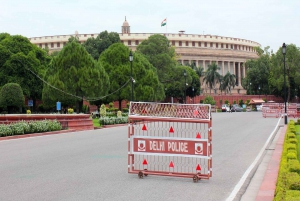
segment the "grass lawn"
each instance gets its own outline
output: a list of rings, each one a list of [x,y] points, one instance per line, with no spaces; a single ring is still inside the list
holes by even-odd
[[[297,151],[297,155],[299,161],[300,159],[300,134],[296,134],[296,137],[298,141]],[[300,133],[300,125],[295,125],[296,133]]]
[[[94,127],[101,127],[99,123],[99,118],[94,118],[96,119],[92,119]]]

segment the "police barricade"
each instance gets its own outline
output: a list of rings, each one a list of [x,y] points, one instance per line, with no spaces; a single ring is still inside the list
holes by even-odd
[[[272,116],[278,118],[281,114],[281,110],[279,109],[272,109],[264,107],[262,107],[262,114],[264,118],[265,116],[265,118],[269,116]]]
[[[128,121],[128,173],[137,174],[139,178],[150,175],[167,176],[192,178],[195,183],[200,179],[209,179],[212,175],[212,130],[211,105],[207,104],[176,104],[164,103],[142,102],[130,102]]]

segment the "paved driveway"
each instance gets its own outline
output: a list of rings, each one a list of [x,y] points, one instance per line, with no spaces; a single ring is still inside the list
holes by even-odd
[[[137,175],[127,174],[127,126],[88,131],[19,139],[0,141],[0,200],[7,201],[12,200],[33,201],[50,200],[128,200],[132,201],[149,200],[208,200],[220,201],[226,199],[261,149],[277,122],[278,118],[263,118],[261,112],[240,113],[213,113],[213,177],[209,180],[201,180],[197,183],[193,183],[192,179],[167,177],[149,176],[140,180]]]

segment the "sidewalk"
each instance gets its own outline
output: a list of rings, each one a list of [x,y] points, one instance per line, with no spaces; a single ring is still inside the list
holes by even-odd
[[[283,146],[285,133],[286,131],[287,125],[282,126],[284,127],[280,127],[276,135],[270,145],[267,149],[262,161],[261,162],[244,194],[243,194],[240,201],[273,201],[275,192],[277,179]]]

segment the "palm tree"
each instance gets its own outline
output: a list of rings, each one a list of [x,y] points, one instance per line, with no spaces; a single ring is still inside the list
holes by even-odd
[[[228,88],[229,91],[231,91],[231,87],[233,87],[234,89],[236,82],[236,77],[235,75],[230,73],[231,72],[227,72],[225,76],[224,77],[223,83],[224,87],[224,89]]]
[[[210,93],[211,93],[211,89],[216,87],[215,86],[215,85],[220,82],[221,78],[221,75],[216,71],[220,70],[220,66],[219,68],[215,62],[214,62],[210,65],[208,65],[208,68],[206,72],[205,73],[203,81],[206,83],[207,86],[207,83],[210,89]]]

